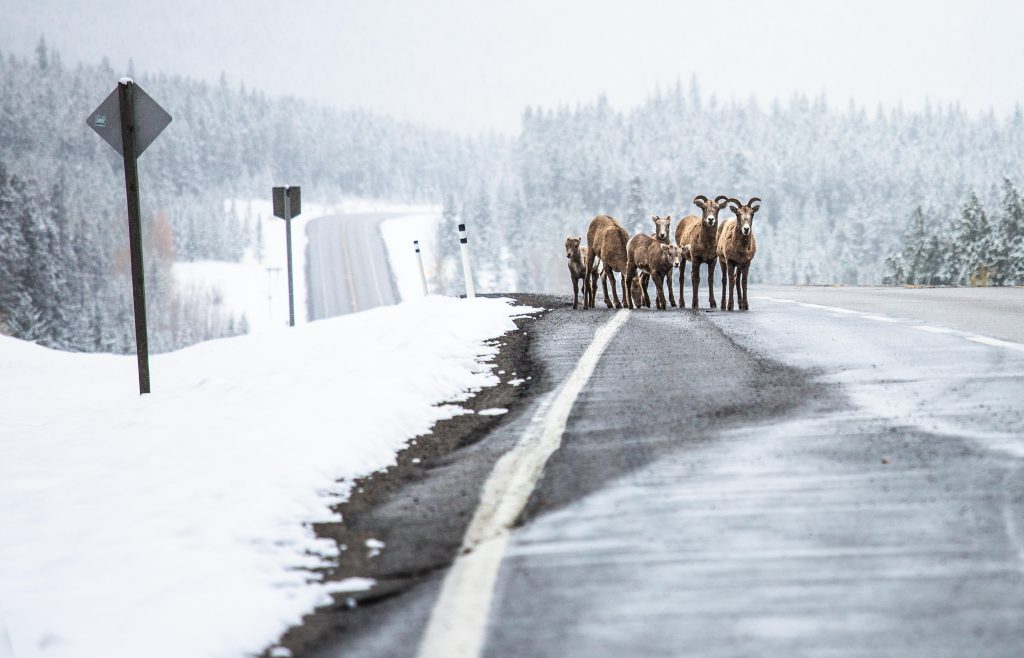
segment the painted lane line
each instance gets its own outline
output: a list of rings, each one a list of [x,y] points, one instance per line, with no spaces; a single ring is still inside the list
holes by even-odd
[[[621,310],[595,332],[594,338],[567,379],[543,399],[515,446],[499,459],[484,485],[480,502],[468,527],[459,553],[446,576],[419,648],[419,658],[476,658],[482,651],[494,587],[512,526],[521,513],[539,478],[548,459],[559,447],[573,404],[595,369],[605,349],[629,316],[628,310]]]
[[[342,249],[343,253],[342,257],[349,291],[349,302],[350,312],[356,312],[359,310],[356,298],[356,292],[351,265],[350,255],[348,242],[350,237],[349,226],[349,222],[343,221],[340,227]]]
[[[976,334],[965,336],[966,340],[986,345],[1024,352],[1024,345],[1021,344]]]
[[[925,324],[912,325],[913,329],[929,333],[954,336],[970,341],[988,346],[1024,352],[1024,344],[1014,342],[945,327]],[[861,318],[876,321],[894,323],[921,322],[918,320],[910,320],[866,313],[859,311],[837,307],[803,302],[787,299],[767,297],[754,297],[758,299],[779,303],[794,304],[808,308],[857,316]]]
[[[946,328],[928,325],[917,325],[912,328],[914,329],[930,333],[941,334],[955,334],[959,332]]]

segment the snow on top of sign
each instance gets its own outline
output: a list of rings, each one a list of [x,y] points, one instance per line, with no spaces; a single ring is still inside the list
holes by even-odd
[[[119,79],[119,84],[134,84],[134,82],[132,78],[128,77],[123,77]]]

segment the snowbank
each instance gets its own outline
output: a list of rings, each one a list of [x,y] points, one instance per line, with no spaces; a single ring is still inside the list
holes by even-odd
[[[6,624],[16,655],[89,657],[240,656],[263,649],[328,595],[306,568],[317,566],[334,546],[317,540],[307,524],[331,518],[330,506],[347,496],[349,480],[387,466],[409,439],[428,431],[434,422],[461,412],[459,406],[437,404],[466,398],[469,391],[498,383],[486,361],[496,350],[482,342],[516,328],[510,318],[528,310],[494,299],[460,300],[433,296],[395,306],[259,334],[204,343],[151,359],[153,395],[138,397],[134,357],[62,353],[0,336],[0,566],[0,630]]]

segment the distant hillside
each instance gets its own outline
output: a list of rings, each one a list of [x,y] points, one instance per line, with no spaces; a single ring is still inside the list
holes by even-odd
[[[141,181],[152,345],[162,351],[226,332],[229,320],[211,322],[202,306],[178,298],[168,271],[173,260],[237,259],[255,239],[255,225],[227,215],[224,199],[268,196],[273,185],[302,184],[307,199],[329,202],[349,196],[384,198],[397,201],[439,201],[443,190],[457,185],[462,174],[497,150],[486,140],[468,140],[361,111],[338,111],[291,98],[272,98],[226,84],[208,84],[186,78],[164,75],[137,78],[137,83],[173,115],[172,123],[139,160]],[[124,71],[115,71],[108,64],[68,67],[41,43],[33,57],[0,56],[0,281],[0,331],[70,349],[124,351],[133,349],[130,288],[127,275],[124,187],[120,157],[85,125],[85,117],[113,90]]]

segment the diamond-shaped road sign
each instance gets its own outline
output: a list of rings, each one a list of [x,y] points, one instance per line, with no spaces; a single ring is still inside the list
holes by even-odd
[[[142,154],[147,148],[172,120],[170,115],[135,83],[134,89],[136,157]],[[87,119],[86,123],[119,153],[123,156],[119,88],[115,89]]]

